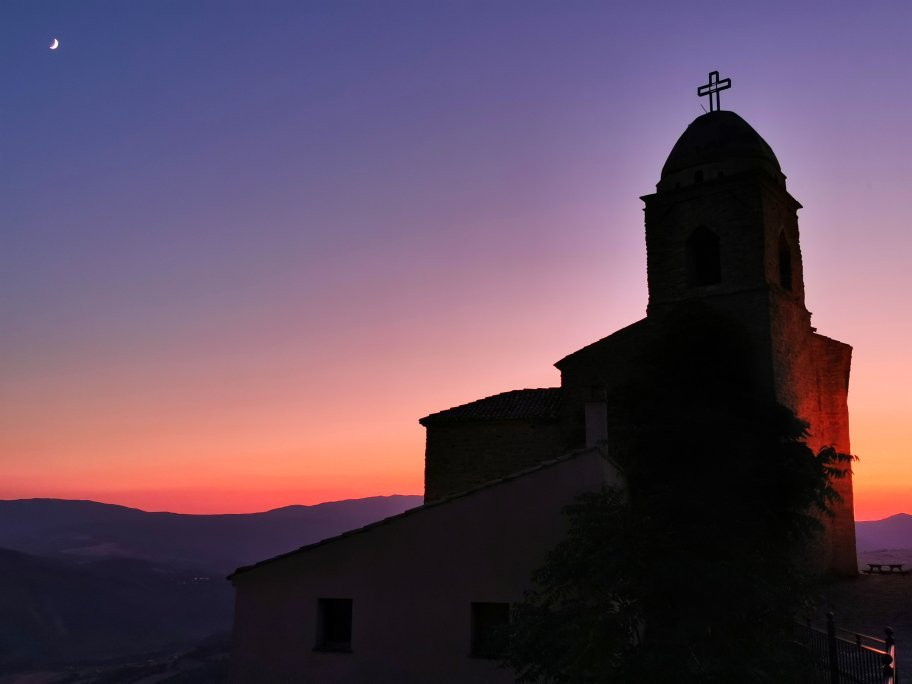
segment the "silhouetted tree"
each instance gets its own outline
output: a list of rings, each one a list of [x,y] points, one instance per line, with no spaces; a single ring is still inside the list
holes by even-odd
[[[828,448],[815,455],[805,444],[808,425],[775,401],[757,384],[747,335],[729,320],[696,306],[668,316],[643,354],[641,383],[615,392],[609,414],[620,418],[611,435],[612,454],[626,475],[626,488],[587,494],[567,508],[570,532],[533,577],[534,588],[514,610],[509,661],[521,681],[584,682],[619,681],[798,681],[801,655],[789,644],[789,631],[808,594],[808,553],[821,529],[819,518],[838,497],[830,480],[843,475],[851,458]]]

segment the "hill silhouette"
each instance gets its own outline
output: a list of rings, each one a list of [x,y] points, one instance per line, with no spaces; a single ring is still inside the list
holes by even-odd
[[[0,501],[0,673],[138,657],[145,663],[146,654],[177,652],[214,634],[230,632],[234,592],[224,576],[238,567],[353,529],[421,504],[420,496],[389,496],[333,502],[310,506],[291,506],[253,514],[201,515],[158,513],[89,501],[38,499]]]
[[[237,568],[399,513],[422,503],[421,496],[387,496],[331,502],[310,506],[290,506],[253,514],[198,515],[152,512],[97,502],[51,499],[0,500],[0,547],[37,555],[72,559],[129,558],[166,563],[175,568],[197,569],[204,568],[209,572],[227,574]]]
[[[889,549],[912,549],[912,514],[901,513],[876,521],[862,521],[856,522],[856,545],[859,553],[870,551]]]
[[[0,671],[125,656],[147,652],[201,639],[217,631],[224,631],[230,623],[232,591],[220,579],[135,559],[101,559],[77,565],[0,548],[0,664]]]

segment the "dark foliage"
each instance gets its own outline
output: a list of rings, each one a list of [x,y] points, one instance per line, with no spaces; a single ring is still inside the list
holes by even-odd
[[[621,419],[610,438],[611,453],[626,474],[627,486],[623,492],[608,489],[585,496],[567,509],[570,523],[568,538],[553,550],[534,578],[535,587],[514,610],[510,664],[522,681],[582,682],[643,681],[800,681],[801,655],[789,642],[793,617],[801,608],[808,591],[807,553],[821,528],[819,518],[836,497],[829,478],[842,476],[851,458],[826,448],[816,455],[804,444],[808,425],[768,396],[752,375],[751,350],[745,334],[729,321],[698,308],[668,317],[653,345],[643,351],[643,383],[615,394],[609,414]]]

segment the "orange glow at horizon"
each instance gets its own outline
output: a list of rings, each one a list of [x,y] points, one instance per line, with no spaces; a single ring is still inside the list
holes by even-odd
[[[254,316],[248,324],[231,324],[252,330],[247,339],[222,335],[223,321],[192,335],[210,351],[204,354],[184,346],[179,354],[163,354],[154,339],[130,350],[146,359],[138,366],[115,339],[94,366],[70,347],[53,350],[54,375],[23,366],[10,386],[20,400],[4,412],[3,450],[21,457],[6,463],[0,498],[50,497],[90,499],[153,510],[194,513],[254,512],[283,506],[379,495],[423,493],[424,430],[416,421],[423,415],[508,389],[560,384],[552,361],[642,316],[636,301],[645,301],[645,286],[633,294],[607,291],[612,323],[600,317],[572,318],[550,282],[564,282],[571,290],[586,291],[578,276],[558,273],[557,266],[521,293],[507,289],[484,303],[413,315],[385,308],[390,317],[363,315],[359,334],[349,334],[347,323],[330,315],[323,320],[328,333],[315,336],[299,324],[272,331],[276,338],[263,337],[263,313],[234,312],[235,316]],[[810,297],[821,331],[855,346],[849,396],[852,449],[862,459],[854,465],[855,511],[858,521],[912,511],[912,468],[901,446],[912,442],[912,426],[905,418],[910,401],[902,388],[912,385],[912,374],[893,349],[879,345],[877,321],[840,321],[839,329],[831,330],[832,310],[842,306],[838,294],[816,298],[815,273],[809,276]],[[542,329],[537,312],[544,307],[554,324]],[[515,308],[513,301],[535,302],[537,307]],[[640,265],[635,259],[628,269],[634,274]]]
[[[423,493],[424,415],[504,391],[560,385],[554,361],[644,317],[647,301],[642,195],[652,192],[675,140],[701,111],[694,91],[720,53],[734,81],[722,104],[745,118],[774,149],[799,210],[800,248],[812,326],[853,347],[849,408],[856,520],[912,511],[912,308],[907,195],[912,179],[907,95],[894,84],[909,82],[909,3],[851,4],[824,13],[810,6],[745,2],[725,13],[714,41],[692,41],[704,20],[684,3],[584,3],[568,13],[557,3],[485,3],[484,22],[468,3],[344,3],[281,3],[270,13],[240,2],[214,12],[203,3],[188,3],[186,21],[173,22],[152,3],[120,3],[115,31],[103,3],[61,3],[62,15],[87,48],[53,60],[35,59],[32,35],[47,35],[40,12],[21,2],[20,21],[7,21],[3,161],[8,172],[0,190],[4,212],[0,299],[0,498],[79,498],[174,512],[231,513],[367,496]],[[798,67],[812,87],[783,92],[781,75]],[[848,82],[863,84],[864,96],[846,98]]]
[[[560,382],[555,370],[526,357],[524,364],[545,371],[533,377],[497,368],[506,359],[476,357],[469,362],[452,349],[451,363],[465,370],[445,383],[426,383],[432,373],[410,379],[386,377],[386,392],[372,393],[369,401],[358,401],[357,382],[339,379],[339,386],[313,403],[306,392],[287,383],[269,384],[275,396],[266,402],[267,390],[242,399],[227,397],[194,413],[182,415],[195,400],[192,386],[167,416],[167,405],[146,404],[155,391],[143,392],[139,402],[155,409],[145,416],[140,406],[120,405],[116,420],[89,400],[78,407],[73,399],[58,394],[60,420],[54,435],[10,444],[32,457],[8,465],[0,489],[0,498],[69,498],[88,499],[140,508],[187,513],[247,513],[290,505],[394,494],[422,495],[424,431],[416,419],[428,413],[516,386],[554,386]],[[900,386],[883,384],[878,371],[890,374],[890,363],[876,363],[854,370],[850,392],[850,416],[853,450],[861,459],[854,466],[856,520],[880,519],[899,512],[912,512],[907,481],[909,465],[898,446],[912,442],[912,427],[892,405],[904,400]],[[69,442],[81,444],[79,453],[69,446],[65,463],[49,456]],[[24,420],[31,410],[26,403],[18,416]],[[94,399],[102,406],[107,399],[103,393]],[[35,466],[43,461],[47,465],[37,472]]]
[[[646,296],[640,245],[631,244],[612,273],[633,286],[614,288],[599,273],[596,255],[588,268],[572,268],[582,257],[557,252],[551,264],[521,264],[535,275],[474,272],[487,299],[470,292],[453,299],[465,283],[444,272],[425,282],[425,293],[416,298],[409,282],[397,287],[389,281],[368,299],[346,298],[347,315],[321,310],[321,318],[290,322],[263,308],[234,309],[229,319],[211,316],[159,339],[90,341],[75,340],[34,350],[34,361],[13,368],[6,389],[18,399],[0,417],[2,453],[17,455],[5,463],[0,498],[84,498],[154,510],[201,513],[253,512],[282,506],[378,495],[423,493],[424,430],[416,421],[423,415],[508,389],[559,385],[553,361],[641,317]],[[849,319],[841,312],[847,298],[838,281],[820,283],[825,272],[815,272],[815,228],[803,223],[809,303],[821,332],[854,345],[849,397],[852,451],[862,459],[854,466],[856,520],[875,519],[912,510],[912,468],[903,446],[912,443],[911,402],[904,388],[912,385],[912,372],[897,341],[883,341],[877,312],[858,307]],[[571,295],[595,315],[579,315],[565,304]],[[446,306],[428,309],[428,301],[450,301]],[[47,359],[53,359],[53,373],[46,371]]]

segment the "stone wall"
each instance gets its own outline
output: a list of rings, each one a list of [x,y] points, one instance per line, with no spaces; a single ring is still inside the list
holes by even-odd
[[[825,446],[831,446],[841,453],[851,453],[848,406],[847,402],[852,348],[848,345],[816,333],[810,326],[803,306],[773,290],[770,294],[770,318],[773,372],[778,401],[789,407],[801,418],[810,424],[807,444],[815,453]],[[833,505],[833,516],[822,516],[825,532],[824,540],[815,556],[820,567],[840,575],[852,575],[857,573],[852,482],[851,472],[847,471],[844,477],[832,481],[842,500]]]
[[[806,419],[811,423],[809,445],[815,450],[825,446],[832,446],[842,453],[851,453],[847,399],[852,348],[845,344],[817,334],[812,334],[809,343],[814,364],[816,392],[808,387],[807,396],[817,395],[817,408],[806,408]],[[834,516],[823,518],[826,534],[827,567],[842,575],[857,574],[852,473],[849,469],[842,478],[834,479],[833,483],[842,500],[833,505]]]
[[[777,194],[782,202],[797,204],[784,189],[776,187],[758,172],[716,180],[701,186],[644,197],[646,216],[647,273],[649,288],[649,309],[675,302],[751,290],[766,285],[767,271],[763,258],[765,250],[765,237],[763,229],[765,194]],[[687,278],[686,242],[697,227],[705,227],[719,237],[721,281],[715,285],[689,286]]]
[[[643,346],[654,331],[648,320],[641,320],[566,357],[555,364],[561,372],[561,385],[563,393],[561,420],[561,433],[565,448],[579,448],[586,444],[585,405],[590,402],[605,402],[610,408],[607,421],[609,428],[625,423],[625,416],[615,415],[615,407],[624,402],[617,395],[625,386],[638,382],[640,378],[639,354]]]
[[[464,420],[427,425],[425,468],[425,502],[432,502],[536,465],[545,460],[554,459],[563,453],[559,422],[555,420]]]

